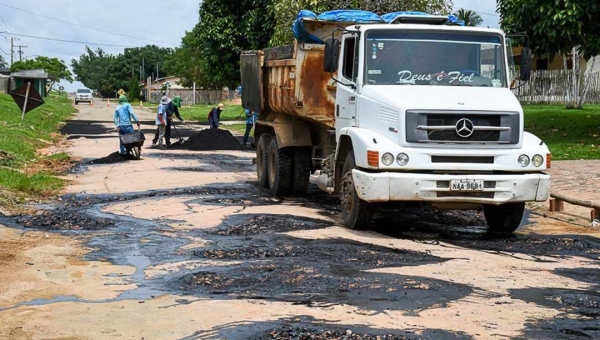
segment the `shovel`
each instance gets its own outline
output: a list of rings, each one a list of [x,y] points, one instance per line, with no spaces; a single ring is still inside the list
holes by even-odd
[[[184,122],[181,123],[190,129],[196,132],[200,132],[202,130],[199,130]]]
[[[176,143],[180,143],[178,144],[183,145],[185,141],[184,140],[180,135],[178,132],[178,131],[175,125],[172,125],[172,126],[174,129],[179,139],[180,140]]]

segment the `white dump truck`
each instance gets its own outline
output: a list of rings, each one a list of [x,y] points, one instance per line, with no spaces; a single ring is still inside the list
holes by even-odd
[[[336,23],[308,19],[303,22],[304,29],[315,36],[325,38],[324,43],[309,43],[296,40],[294,45],[241,53],[241,70],[244,108],[260,112],[255,131],[258,182],[276,195],[306,195],[311,173],[318,174],[317,183],[320,189],[340,197],[342,217],[346,226],[353,229],[367,228],[379,203],[390,203],[407,208],[416,207],[438,209],[482,209],[491,231],[509,233],[515,231],[521,223],[526,202],[548,200],[551,178],[543,172],[550,168],[551,156],[545,142],[525,131],[523,109],[510,89],[515,83],[528,80],[530,50],[524,47],[519,73],[514,65],[510,41],[501,30],[447,25],[448,17],[400,15],[388,24]]]

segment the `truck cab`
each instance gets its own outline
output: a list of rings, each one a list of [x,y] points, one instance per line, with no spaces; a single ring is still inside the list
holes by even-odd
[[[551,154],[542,140],[524,130],[523,109],[510,89],[516,81],[527,81],[529,73],[528,64],[524,57],[519,74],[513,64],[510,41],[501,30],[447,25],[447,17],[429,16],[423,17],[399,16],[389,24],[354,24],[330,31],[331,36],[322,47],[296,43],[291,58],[295,60],[292,79],[285,83],[294,93],[291,103],[309,103],[303,90],[314,94],[315,81],[310,82],[311,88],[303,84],[307,77],[298,77],[316,51],[320,51],[323,62],[323,72],[330,75],[326,87],[330,91],[332,123],[324,127],[312,121],[318,110],[303,107],[292,112],[285,112],[268,103],[281,103],[282,99],[277,90],[285,88],[276,82],[286,71],[266,70],[269,81],[265,87],[267,103],[262,121],[270,132],[257,127],[258,137],[265,132],[276,139],[278,152],[297,146],[278,137],[286,123],[282,116],[292,116],[289,131],[310,136],[310,141],[301,145],[311,147],[311,171],[321,170],[317,182],[321,189],[340,196],[342,215],[345,225],[354,229],[368,228],[374,210],[381,203],[393,203],[407,207],[426,207],[436,209],[483,209],[488,226],[495,232],[512,232],[520,226],[526,202],[548,200],[550,179],[544,172],[550,167]],[[258,149],[258,164],[264,158]],[[314,73],[312,79],[324,77]],[[275,165],[270,171],[278,171]]]

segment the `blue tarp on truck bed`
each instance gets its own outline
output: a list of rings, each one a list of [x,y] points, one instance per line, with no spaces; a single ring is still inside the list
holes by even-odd
[[[431,15],[427,13],[412,11],[394,12],[385,14],[380,16],[372,12],[357,10],[335,10],[322,13],[320,15],[308,10],[301,10],[298,15],[292,27],[295,38],[300,42],[306,43],[325,44],[322,39],[308,32],[304,27],[303,20],[308,19],[332,22],[349,23],[388,23],[400,15]],[[449,23],[464,25],[464,22],[460,21],[453,15],[448,15]]]

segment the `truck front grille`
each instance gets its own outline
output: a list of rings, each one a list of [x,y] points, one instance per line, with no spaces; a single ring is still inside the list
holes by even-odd
[[[431,159],[432,163],[461,163],[482,164],[494,164],[494,157],[482,156],[432,156]]]
[[[506,112],[468,111],[461,112],[451,111],[419,111],[413,110],[406,113],[406,128],[407,142],[416,143],[440,143],[463,144],[518,144],[520,133],[520,121],[518,112]]]
[[[437,192],[437,197],[440,198],[478,198],[493,199],[495,194],[494,192]]]

